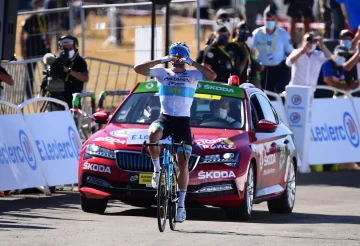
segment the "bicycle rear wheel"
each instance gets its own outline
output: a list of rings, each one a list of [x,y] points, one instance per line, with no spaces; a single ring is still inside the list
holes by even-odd
[[[157,213],[158,227],[160,232],[162,232],[165,230],[167,218],[168,206],[168,201],[167,180],[167,171],[165,167],[162,167],[160,174],[159,179],[157,194]],[[164,181],[164,182],[161,181],[165,180]]]
[[[169,196],[170,196],[169,203],[169,222],[171,230],[175,230],[176,224],[176,218],[178,199],[178,185],[177,174],[176,169],[174,164],[173,166],[173,172],[172,183]]]

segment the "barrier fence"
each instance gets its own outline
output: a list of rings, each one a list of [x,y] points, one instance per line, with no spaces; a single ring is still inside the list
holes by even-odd
[[[39,97],[28,100],[18,106],[5,101],[0,101],[0,106],[13,108],[12,112],[0,116],[0,191],[38,187],[43,187],[45,193],[49,193],[48,187],[67,184],[77,183],[77,168],[79,156],[82,145],[79,132],[76,128],[74,119],[66,103],[56,99]],[[299,156],[300,172],[309,172],[310,165],[327,164],[339,164],[353,162],[360,162],[360,98],[354,97],[360,90],[345,91],[326,86],[309,87],[305,86],[286,86],[285,105],[281,96],[267,91],[267,95],[273,98],[272,102],[283,122],[289,126],[293,132],[296,146]],[[65,107],[67,111],[61,111],[41,113],[25,112],[26,107],[44,101],[48,101],[60,104]],[[96,110],[95,93],[82,93],[74,95],[75,107],[72,112],[82,114],[78,107],[79,98],[90,97],[92,112],[83,116],[91,118],[91,114]],[[104,102],[108,96],[124,98],[130,91],[104,91],[99,94],[98,109],[105,109]],[[315,89],[325,89],[344,94],[344,97],[330,98],[313,98]],[[91,121],[93,127],[97,126]]]
[[[18,106],[8,102],[0,101],[1,105],[13,108],[17,112],[13,114],[0,115],[0,191],[15,190],[36,187],[45,187],[44,192],[49,194],[49,187],[53,186],[77,183],[77,173],[79,154],[82,146],[79,135],[67,104],[59,100],[51,98],[34,98],[27,100]],[[53,103],[57,103],[65,107],[67,111],[61,111],[42,113],[24,113],[24,108],[33,103],[37,103],[41,101],[49,101]]]

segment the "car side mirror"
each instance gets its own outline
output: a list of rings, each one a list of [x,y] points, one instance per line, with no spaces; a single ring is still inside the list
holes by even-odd
[[[263,119],[259,121],[256,126],[256,132],[269,133],[274,133],[278,126],[275,122],[274,124],[274,122]]]
[[[110,112],[105,110],[101,111],[100,111],[93,114],[94,119],[97,124],[106,124],[108,121],[110,114]]]

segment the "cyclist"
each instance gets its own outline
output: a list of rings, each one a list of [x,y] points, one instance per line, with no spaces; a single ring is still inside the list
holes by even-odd
[[[187,162],[184,159],[181,146],[177,151],[177,159],[179,166],[179,186],[180,194],[176,218],[176,221],[183,222],[186,218],[186,212],[184,203],[189,179],[188,167],[188,163],[192,150],[192,137],[189,120],[190,120],[190,111],[197,86],[199,80],[214,80],[217,76],[211,69],[201,65],[190,58],[190,48],[186,43],[180,42],[176,42],[170,46],[169,55],[157,60],[150,61],[134,66],[135,72],[146,76],[155,77],[158,82],[161,110],[159,118],[152,123],[149,128],[149,141],[156,144],[159,140],[167,138],[171,134],[177,143],[184,141],[186,145],[185,149]],[[152,187],[157,188],[159,182],[160,164],[159,158],[160,150],[159,146],[150,146],[149,148],[152,161],[154,165],[154,171],[152,179]],[[155,68],[153,67],[159,64],[163,64],[168,62],[172,62],[172,68],[167,69],[159,67]],[[198,70],[186,70],[185,65],[193,66]]]

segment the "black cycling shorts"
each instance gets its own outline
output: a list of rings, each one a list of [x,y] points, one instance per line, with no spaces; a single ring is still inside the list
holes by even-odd
[[[152,126],[159,127],[163,130],[163,135],[161,139],[165,139],[171,135],[175,143],[181,143],[183,140],[186,144],[185,149],[186,152],[191,154],[192,150],[192,135],[190,125],[190,117],[182,117],[160,114],[159,118],[152,123],[150,127]],[[182,151],[182,147],[178,147],[178,152]]]
[[[288,8],[287,15],[293,18],[300,18],[302,17],[307,19],[311,19],[313,18],[312,7],[311,3],[306,1],[301,1],[303,2],[290,2]]]

